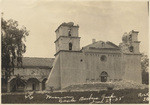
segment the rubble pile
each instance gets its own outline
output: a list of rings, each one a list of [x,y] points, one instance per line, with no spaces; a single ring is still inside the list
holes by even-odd
[[[99,90],[97,91],[102,90],[107,90],[111,89],[115,90],[126,89],[143,89],[148,88],[148,85],[143,84],[139,84],[132,81],[128,81],[122,80],[124,81],[109,82],[97,82],[93,83],[95,82],[90,83],[80,84],[71,85],[63,89],[63,90],[78,91],[88,91],[92,90],[90,91],[96,90],[94,91]]]

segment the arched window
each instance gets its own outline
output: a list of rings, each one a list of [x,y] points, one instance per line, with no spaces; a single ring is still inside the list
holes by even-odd
[[[71,36],[71,29],[69,29],[68,32],[68,36]]]
[[[106,82],[107,80],[108,75],[107,72],[104,71],[100,74],[101,82]]]
[[[129,41],[132,41],[132,37],[133,36],[129,35]]]
[[[69,43],[69,50],[72,50],[72,43]]]
[[[130,46],[129,49],[130,52],[133,52],[134,51],[134,47],[132,46]]]

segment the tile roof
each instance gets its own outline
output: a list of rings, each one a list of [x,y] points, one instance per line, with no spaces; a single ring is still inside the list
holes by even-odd
[[[35,68],[33,67],[47,68],[52,68],[52,65],[54,61],[54,58],[44,58],[30,57],[23,57],[22,61],[23,63],[23,67],[30,67]]]

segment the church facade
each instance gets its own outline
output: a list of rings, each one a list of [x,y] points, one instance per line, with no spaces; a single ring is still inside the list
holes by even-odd
[[[105,82],[127,80],[142,83],[141,70],[141,66],[140,62],[141,58],[141,54],[139,51],[139,47],[140,41],[138,41],[138,32],[133,30],[129,33],[125,33],[122,38],[122,42],[118,45],[115,45],[114,43],[107,41],[108,42],[100,41],[95,42],[94,38],[92,43],[80,49],[80,39],[78,31],[79,30],[79,26],[71,22],[67,23],[62,23],[56,30],[56,42],[55,40],[56,50],[55,59],[53,63],[53,67],[46,82],[46,89],[48,90],[52,87],[55,89],[62,89],[68,86],[80,83],[99,82]]]

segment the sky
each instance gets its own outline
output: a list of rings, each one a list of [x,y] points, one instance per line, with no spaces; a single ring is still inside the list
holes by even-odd
[[[140,47],[140,51],[148,55],[149,48],[148,25],[149,21],[148,20],[148,5],[146,1],[96,1],[92,1],[86,0],[82,1],[76,0],[62,0],[64,1],[52,0],[1,0],[1,9],[4,14],[3,17],[5,19],[13,19],[18,21],[20,26],[24,25],[29,31],[29,36],[26,37],[26,42],[27,50],[24,56],[27,57],[35,57],[50,58],[54,58],[55,52],[56,54],[54,41],[56,40],[56,36],[55,31],[60,24],[64,22],[73,22],[79,25],[79,37],[81,37],[80,44],[80,48],[87,45],[92,43],[92,39],[96,39],[96,41],[102,40],[103,41],[110,41],[118,45],[122,42],[122,37],[125,32],[129,32],[132,30],[139,31],[139,35],[138,38],[140,42],[141,40]]]

